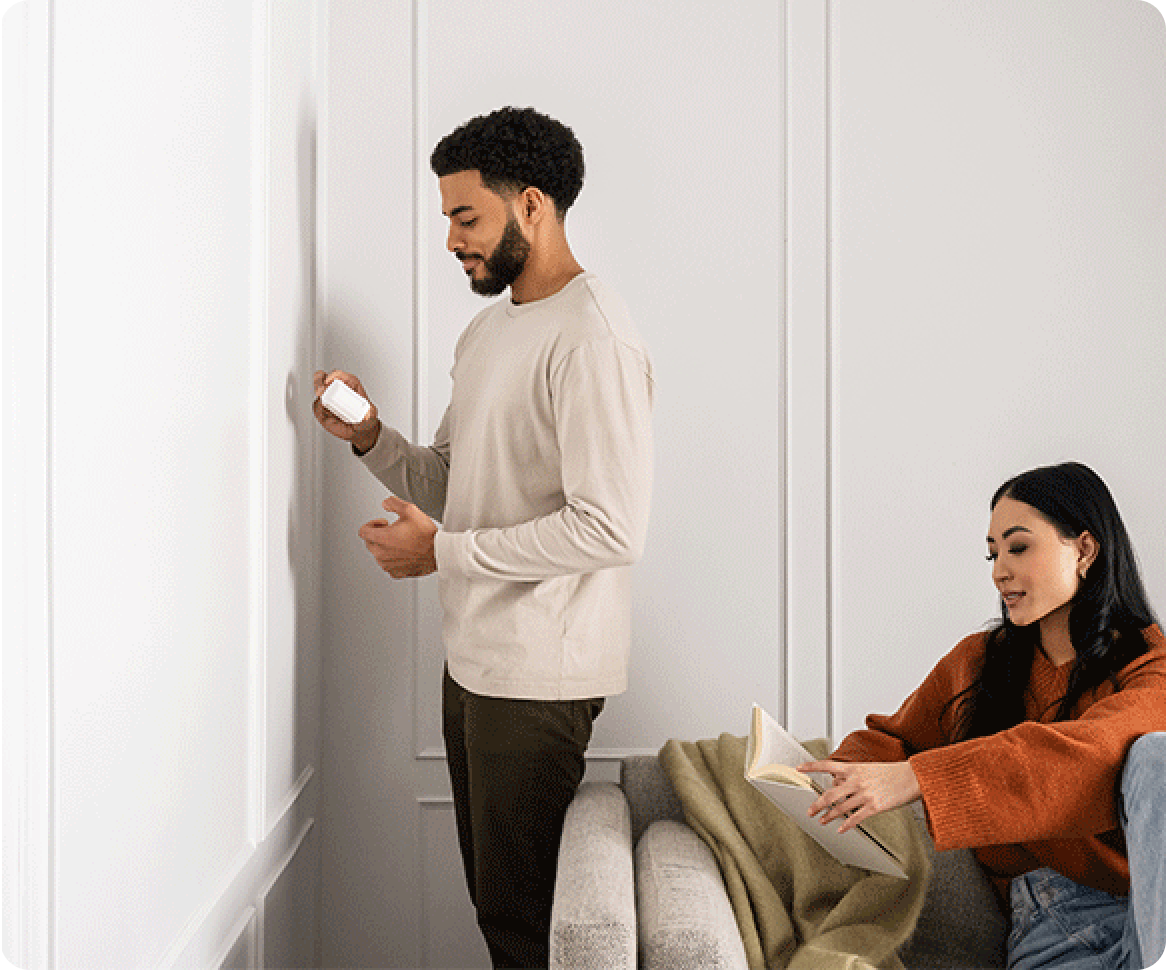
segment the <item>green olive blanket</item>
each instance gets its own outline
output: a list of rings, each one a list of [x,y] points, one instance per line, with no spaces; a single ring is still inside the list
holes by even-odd
[[[746,739],[723,733],[719,739],[685,742],[670,740],[660,752],[661,763],[680,799],[688,824],[710,846],[721,868],[751,968],[788,968],[792,970],[854,970],[903,967],[895,951],[909,938],[923,904],[929,872],[923,831],[910,806],[882,814],[864,823],[904,861],[909,881],[845,866],[803,832],[744,778]],[[825,740],[807,742],[806,747],[816,757],[825,757],[830,750]]]

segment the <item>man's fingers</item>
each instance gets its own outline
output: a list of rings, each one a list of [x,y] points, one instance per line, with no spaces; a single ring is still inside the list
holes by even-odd
[[[376,538],[376,531],[389,525],[388,521],[383,519],[377,519],[364,524],[358,531],[359,537],[367,542]]]
[[[399,519],[407,519],[416,520],[420,525],[428,522],[428,517],[418,506],[391,494],[382,502],[382,507],[387,511],[397,515]]]

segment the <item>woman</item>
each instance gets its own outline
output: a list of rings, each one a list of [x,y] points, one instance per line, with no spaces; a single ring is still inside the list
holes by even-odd
[[[1002,620],[990,630],[961,640],[892,717],[870,715],[866,728],[849,735],[828,760],[805,765],[801,770],[830,772],[835,782],[810,809],[825,825],[843,817],[842,830],[900,805],[921,799],[937,849],[971,848],[1012,907],[1013,925],[1008,944],[1009,968],[1130,968],[1153,964],[1166,946],[1166,733],[1166,708],[1166,642],[1147,601],[1130,542],[1111,495],[1099,476],[1079,463],[1030,470],[1003,484],[992,500],[988,545],[993,580],[1001,595]]]

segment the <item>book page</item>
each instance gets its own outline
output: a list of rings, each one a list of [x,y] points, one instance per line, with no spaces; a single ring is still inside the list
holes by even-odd
[[[843,863],[901,878],[907,877],[893,853],[861,825],[843,834],[837,833],[841,821],[823,826],[819,819],[808,815],[809,809],[820,793],[833,786],[833,778],[827,773],[813,773],[806,775],[796,771],[796,766],[816,759],[758,705],[753,705],[751,731],[747,741],[745,774],[748,781],[794,821],[802,830]],[[795,779],[806,779],[811,784],[795,783]]]
[[[817,794],[821,793],[823,789],[813,781],[811,777],[798,771],[793,767],[783,764],[767,763],[750,772],[750,777],[774,782],[811,790]]]
[[[816,760],[800,743],[758,705],[754,703],[746,756],[747,774],[752,778],[767,766],[783,765],[792,768]],[[833,778],[827,773],[813,773],[799,776],[810,780],[820,793],[833,786]]]

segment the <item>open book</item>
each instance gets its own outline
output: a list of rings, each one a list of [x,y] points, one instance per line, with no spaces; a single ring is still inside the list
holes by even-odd
[[[808,816],[809,808],[822,792],[833,785],[832,776],[822,773],[804,774],[796,770],[798,765],[817,760],[756,703],[752,709],[752,720],[747,744],[745,778],[802,829],[836,858],[845,864],[900,878],[907,878],[901,859],[862,824],[840,835],[837,830],[841,820],[823,826],[819,818]]]

